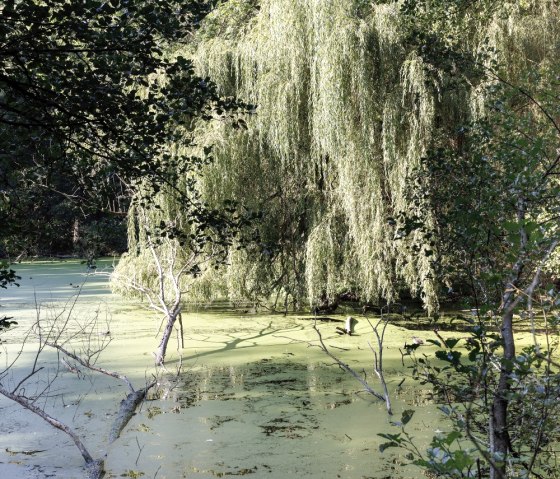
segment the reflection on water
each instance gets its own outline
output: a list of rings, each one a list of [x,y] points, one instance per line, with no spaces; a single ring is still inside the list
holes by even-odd
[[[338,405],[346,404],[359,399],[356,395],[351,399],[335,402],[329,400],[329,395],[339,388],[342,379],[338,370],[325,365],[310,364],[306,365],[290,360],[274,360],[266,358],[259,361],[241,366],[216,366],[199,368],[184,375],[173,385],[171,394],[165,396],[179,403],[183,407],[191,407],[200,401],[217,400],[225,401],[233,399],[249,402],[254,405],[263,400],[268,400],[272,397],[281,397],[297,410],[308,409],[312,403],[314,408],[332,409]],[[338,394],[347,395],[346,391],[339,391]]]
[[[253,474],[257,477],[277,478],[292,477],[319,478],[335,477],[354,478],[416,477],[417,471],[401,467],[401,459],[379,456],[376,434],[388,430],[388,419],[381,405],[360,393],[355,383],[339,370],[321,361],[295,353],[287,353],[244,364],[228,365],[201,365],[186,372],[163,386],[164,395],[150,402],[139,420],[143,425],[136,431],[148,433],[142,438],[152,451],[152,456],[161,459],[158,477],[206,478]],[[180,438],[172,452],[166,450],[154,430],[165,430],[167,436]],[[400,399],[410,403],[414,394],[405,395]]]
[[[360,392],[359,384],[331,363],[319,349],[311,346],[318,340],[309,320],[296,317],[245,315],[230,309],[219,311],[196,310],[184,315],[186,346],[179,363],[178,353],[171,348],[167,374],[159,377],[159,386],[133,418],[118,441],[108,448],[105,438],[126,390],[119,382],[89,374],[85,381],[66,371],[62,375],[52,412],[70,423],[93,449],[96,455],[107,454],[107,478],[138,477],[163,479],[224,477],[246,475],[273,479],[291,477],[320,479],[341,477],[346,479],[416,477],[418,471],[401,466],[403,457],[379,454],[379,433],[390,429],[383,404]],[[2,299],[7,312],[32,321],[34,317],[34,296],[56,304],[52,312],[75,293],[72,287],[81,279],[87,279],[77,310],[82,318],[100,312],[107,321],[99,331],[110,334],[111,343],[102,356],[102,365],[127,374],[138,387],[154,374],[151,353],[156,346],[157,321],[133,303],[110,297],[104,275],[84,276],[83,266],[75,262],[62,265],[43,264],[21,267],[22,287]],[[0,407],[3,420],[0,432],[0,477],[33,479],[51,476],[72,479],[81,477],[81,458],[67,438],[2,399]],[[320,324],[326,342],[338,348],[343,360],[359,370],[371,368],[371,355],[367,343],[370,333],[368,324],[358,325],[355,337],[340,337],[335,334],[333,324]],[[388,331],[386,358],[391,388],[401,381],[399,346],[405,342],[396,328]],[[436,413],[429,408],[417,412],[411,424],[412,432],[419,435],[436,429]],[[394,399],[397,414],[421,397],[415,388]],[[11,451],[41,450],[32,456],[1,454],[7,448]],[[15,345],[21,336],[17,329],[4,337]]]

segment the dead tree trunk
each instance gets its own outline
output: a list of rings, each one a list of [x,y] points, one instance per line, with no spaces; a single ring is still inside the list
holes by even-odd
[[[157,366],[163,366],[164,364],[168,343],[171,337],[173,330],[174,325],[181,311],[176,312],[172,311],[168,313],[165,327],[163,331],[161,340],[159,345],[157,349],[154,354],[155,356],[155,362]]]

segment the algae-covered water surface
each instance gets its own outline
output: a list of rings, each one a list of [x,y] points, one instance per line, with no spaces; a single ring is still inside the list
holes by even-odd
[[[109,293],[108,278],[112,262],[101,262],[95,274],[87,274],[85,266],[76,261],[25,264],[17,266],[21,287],[7,290],[1,299],[2,315],[14,316],[19,325],[2,334],[4,350],[0,357],[4,366],[15,359],[27,331],[38,317],[44,322],[66,320],[70,329],[83,321],[90,325],[89,338],[108,345],[99,356],[99,366],[126,374],[138,388],[156,375],[158,384],[114,444],[107,444],[108,432],[128,389],[120,381],[75,367],[68,367],[55,352],[46,350],[40,360],[44,370],[27,387],[38,393],[62,363],[57,379],[39,400],[40,406],[75,429],[95,457],[106,455],[106,477],[201,478],[240,476],[275,478],[362,478],[417,477],[419,473],[398,452],[379,454],[380,432],[396,432],[385,411],[384,404],[363,392],[360,383],[338,368],[320,349],[310,316],[251,314],[227,308],[191,308],[183,315],[185,346],[180,350],[178,338],[170,344],[166,373],[155,370],[151,353],[157,346],[158,319],[138,302],[126,301]],[[48,477],[83,478],[83,460],[71,440],[16,404],[0,398],[0,476],[14,479]],[[398,349],[413,335],[402,328],[390,326],[386,334],[385,368],[397,418],[403,409],[417,408],[410,430],[423,442],[438,428],[439,414],[427,399],[429,393],[408,379],[397,389],[406,372]],[[373,339],[368,322],[359,317],[355,336],[337,336],[334,323],[322,322],[319,329],[332,352],[358,371],[362,371],[379,391],[372,369],[372,354],[368,344]],[[36,342],[32,334],[3,383],[16,384],[29,370],[35,358]],[[79,353],[80,340],[68,343]]]

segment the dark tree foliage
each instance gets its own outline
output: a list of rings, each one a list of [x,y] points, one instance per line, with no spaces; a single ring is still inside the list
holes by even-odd
[[[189,161],[169,145],[188,146],[192,139],[186,133],[195,120],[229,116],[240,107],[234,101],[219,98],[212,83],[195,75],[191,62],[175,53],[211,6],[209,1],[91,0],[61,1],[35,0],[5,0],[0,7],[0,216],[3,226],[4,247],[19,249],[26,242],[47,245],[47,250],[65,249],[72,233],[71,226],[76,220],[119,223],[109,215],[116,212],[122,218],[126,211],[131,187],[142,181],[157,189],[159,185],[174,183],[177,170],[188,169]]]
[[[0,288],[5,289],[10,285],[15,285],[19,286],[17,282],[19,278],[12,269],[9,268],[5,263],[1,262],[0,265]]]
[[[20,286],[17,282],[19,278],[12,269],[9,268],[8,265],[3,262],[0,262],[0,288],[7,289],[9,285],[13,285]],[[11,320],[14,318],[5,316],[0,319],[0,331],[7,329],[12,325],[17,324],[17,322]]]

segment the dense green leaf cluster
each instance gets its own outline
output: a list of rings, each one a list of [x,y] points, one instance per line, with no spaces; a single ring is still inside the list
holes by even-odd
[[[556,398],[560,389],[558,365],[553,359],[558,349],[555,340],[545,347],[535,336],[535,344],[526,347],[510,360],[502,356],[503,337],[492,329],[493,317],[489,315],[483,317],[474,315],[470,318],[462,318],[470,324],[468,338],[440,338],[430,342],[438,348],[435,353],[436,360],[420,353],[418,347],[411,347],[406,354],[411,357],[413,376],[423,384],[432,387],[438,406],[445,420],[432,439],[430,446],[426,451],[421,451],[406,427],[411,415],[410,411],[404,411],[402,421],[393,425],[402,429],[400,433],[379,434],[386,441],[380,445],[381,451],[397,446],[407,451],[407,457],[411,462],[440,477],[452,478],[489,477],[493,467],[498,468],[504,465],[507,478],[543,477],[557,474],[555,445],[560,435],[557,418],[560,412]],[[512,373],[509,379],[508,404],[508,423],[510,446],[507,467],[502,456],[492,452],[491,444],[493,431],[489,415],[499,381],[500,369],[510,368]],[[558,334],[558,293],[551,289],[547,292],[540,290],[539,318],[534,318],[550,340]],[[526,317],[531,313],[521,310],[521,316]]]
[[[0,11],[0,175],[2,196],[0,207],[3,223],[14,230],[4,230],[4,238],[11,236],[13,243],[38,236],[33,243],[47,243],[50,235],[37,235],[36,231],[51,228],[50,238],[64,230],[67,244],[74,220],[82,221],[94,212],[93,221],[111,221],[100,212],[126,213],[131,188],[140,179],[153,185],[173,182],[176,168],[189,160],[177,152],[180,145],[190,145],[192,140],[188,132],[194,120],[221,117],[237,107],[232,101],[219,98],[210,80],[195,75],[191,61],[172,53],[196,27],[209,8],[209,1],[110,1],[91,0],[53,2],[24,0],[3,2]],[[50,250],[59,250],[66,245],[55,241]]]

